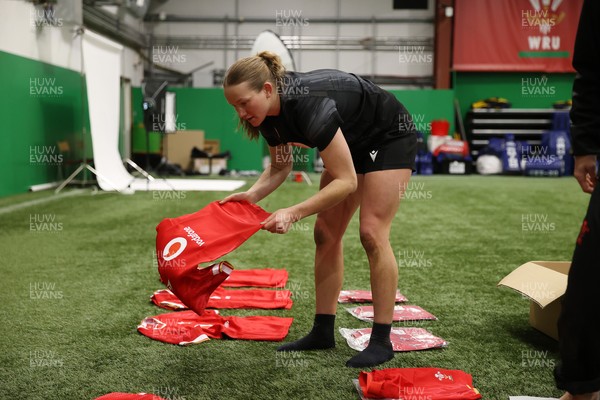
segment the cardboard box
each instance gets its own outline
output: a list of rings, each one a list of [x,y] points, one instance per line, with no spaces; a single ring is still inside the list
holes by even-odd
[[[191,152],[194,146],[203,150],[205,141],[204,138],[204,131],[198,130],[199,131],[187,130],[185,131],[180,131],[170,134],[166,134],[164,145],[165,147],[163,154],[166,153],[166,157],[169,163],[175,164],[179,164],[184,170],[189,169],[191,161]]]
[[[221,158],[217,158],[210,160],[206,158],[197,158],[193,159],[194,164],[193,170],[202,174],[219,174],[220,170],[227,169],[227,159]]]
[[[531,326],[558,341],[557,321],[561,310],[561,299],[566,290],[569,270],[571,262],[543,261],[531,261],[520,266],[500,281],[497,286],[505,286],[515,290],[531,300],[529,319]]]

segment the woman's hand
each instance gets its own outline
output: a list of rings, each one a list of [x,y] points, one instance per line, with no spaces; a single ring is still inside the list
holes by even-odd
[[[594,190],[597,181],[596,170],[596,163],[597,159],[596,155],[586,155],[582,156],[575,156],[574,175],[581,187],[584,192],[591,194]]]
[[[256,198],[253,194],[252,192],[247,191],[245,192],[241,192],[232,194],[223,199],[219,202],[219,204],[223,204],[227,202],[234,201],[247,201],[251,203],[256,203],[257,199]]]
[[[293,223],[301,219],[301,216],[291,208],[284,208],[286,209],[281,209],[274,212],[264,221],[262,229],[274,233],[282,234],[287,233],[290,229]]]

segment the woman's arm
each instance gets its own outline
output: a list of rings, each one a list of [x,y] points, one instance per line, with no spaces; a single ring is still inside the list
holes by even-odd
[[[292,158],[283,156],[291,153],[289,144],[283,144],[275,147],[269,147],[271,162],[270,166],[266,169],[248,191],[233,194],[220,201],[220,204],[230,201],[237,201],[246,200],[252,203],[260,201],[271,193],[285,181],[292,169]]]
[[[271,215],[265,222],[263,228],[264,229],[274,233],[285,233],[290,227],[292,223],[306,217],[327,209],[337,204],[357,189],[357,179],[351,156],[351,153],[340,129],[339,129],[328,146],[320,153],[328,172],[334,179],[317,193],[304,201],[289,208],[278,210]]]

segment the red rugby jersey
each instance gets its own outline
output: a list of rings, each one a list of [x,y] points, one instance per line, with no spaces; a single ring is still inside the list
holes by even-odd
[[[209,204],[197,212],[175,218],[168,218],[161,221],[156,228],[157,232],[156,245],[159,269],[162,277],[162,271],[172,269],[189,266],[190,267],[215,260],[232,251],[238,247],[261,228],[261,224],[270,214],[257,205],[245,201],[220,204],[216,201]]]
[[[476,400],[482,397],[473,386],[471,375],[461,370],[450,370],[434,368],[391,368],[368,372],[362,371],[359,375],[359,381],[363,394],[367,398],[414,399],[443,400]]]
[[[282,288],[286,285],[288,278],[288,272],[284,269],[272,269],[266,268],[264,269],[257,269],[235,270],[225,281],[221,286],[228,287],[259,287]]]
[[[165,219],[157,225],[156,250],[159,273],[162,281],[181,301],[198,314],[202,313],[213,290],[227,278],[234,268],[226,261],[204,269],[199,264],[214,260],[234,250],[261,228],[261,224],[270,214],[258,206],[247,202],[228,202],[222,205],[217,202],[212,202],[197,212],[176,218]]]
[[[211,295],[206,306],[207,308],[228,309],[290,309],[293,304],[290,290],[241,289],[230,290],[218,287]],[[168,289],[161,289],[154,292],[150,300],[159,307],[172,310],[183,310],[189,308]]]
[[[152,394],[148,394],[144,393],[134,394],[117,392],[114,392],[101,396],[94,400],[166,400],[161,397]]]
[[[283,340],[289,331],[293,318],[289,318],[269,316],[251,316],[247,317],[221,316],[217,310],[205,310],[202,317],[190,310],[174,312],[145,318],[138,327],[138,331],[144,335],[156,340],[173,344],[185,345],[202,342],[211,338],[216,339],[224,338],[254,340],[279,341]]]

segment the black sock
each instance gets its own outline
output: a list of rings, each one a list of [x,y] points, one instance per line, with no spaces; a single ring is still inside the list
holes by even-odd
[[[309,350],[326,349],[335,347],[334,328],[334,324],[336,315],[324,314],[316,314],[313,327],[310,333],[304,337],[296,341],[284,344],[277,349],[279,351],[298,351]]]
[[[347,361],[346,366],[356,368],[372,367],[390,360],[394,357],[393,348],[390,339],[391,324],[385,324],[373,323],[372,333],[367,348]]]

